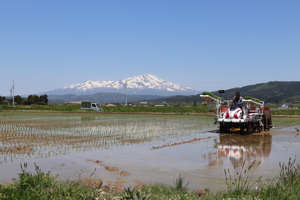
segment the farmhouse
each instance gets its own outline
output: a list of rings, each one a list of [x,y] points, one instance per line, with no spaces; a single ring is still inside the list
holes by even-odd
[[[75,101],[71,101],[68,103],[77,104],[81,104],[81,101],[79,100]]]
[[[103,106],[121,106],[121,104],[119,103],[107,103],[103,104]]]

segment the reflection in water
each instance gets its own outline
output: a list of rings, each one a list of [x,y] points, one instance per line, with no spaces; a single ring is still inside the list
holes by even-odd
[[[208,153],[208,159],[209,163],[208,166],[219,166],[223,164],[223,159],[225,158],[229,159],[229,160],[232,165],[237,167],[242,166],[244,159],[249,166],[254,160],[259,161],[263,161],[264,157],[269,157],[271,151],[272,139],[272,135],[268,134],[256,135],[250,135],[244,136],[246,135],[226,134],[220,134],[219,138],[219,142],[215,138],[215,148],[217,148],[217,151],[211,152]]]

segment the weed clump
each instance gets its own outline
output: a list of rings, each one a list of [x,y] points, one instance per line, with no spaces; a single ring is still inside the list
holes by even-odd
[[[260,197],[263,198],[269,198],[272,196],[277,198],[278,199],[299,199],[300,193],[300,165],[296,164],[295,165],[296,158],[292,161],[290,157],[288,164],[287,162],[287,164],[279,162],[280,171],[279,175],[272,179],[273,180],[267,179],[267,182],[263,182],[259,179],[260,191]]]
[[[245,167],[246,160],[247,159],[245,159],[241,168],[240,171],[238,171],[234,172],[233,177],[230,173],[230,171],[228,168],[227,173],[225,169],[224,170],[226,182],[228,192],[237,191],[245,191],[250,190],[250,189],[253,184],[251,185],[250,184],[253,174],[256,168],[260,165],[261,161],[257,162],[255,159],[248,167],[246,165]],[[235,166],[234,169],[236,168]]]
[[[95,189],[92,190],[85,186],[75,181],[58,181],[56,176],[51,176],[50,172],[42,172],[40,168],[35,164],[35,169],[36,175],[26,171],[27,163],[24,163],[24,165],[21,164],[21,169],[22,173],[18,173],[19,179],[14,179],[14,183],[8,186],[9,187],[4,186],[0,188],[0,199],[94,199],[100,195],[100,191]]]
[[[290,157],[288,164],[282,164],[279,162],[280,171],[279,176],[277,176],[272,179],[267,179],[267,181],[263,181],[260,176],[254,183],[250,184],[250,181],[252,177],[256,167],[260,164],[260,162],[256,165],[254,160],[249,167],[239,172],[235,172],[236,176],[231,176],[229,170],[224,170],[225,174],[227,188],[226,192],[220,195],[223,198],[251,199],[299,199],[300,193],[300,165],[295,164],[296,158],[292,161]],[[242,169],[245,167],[245,161],[244,161]],[[254,189],[253,187],[255,183],[257,185]],[[251,172],[251,168],[254,170]],[[246,177],[242,176],[246,175]]]

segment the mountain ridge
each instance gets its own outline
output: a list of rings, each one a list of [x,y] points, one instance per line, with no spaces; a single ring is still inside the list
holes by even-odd
[[[74,84],[57,89],[46,92],[47,94],[52,95],[63,95],[67,94],[84,95],[88,95],[97,93],[101,92],[110,93],[125,93],[125,85],[127,82],[127,94],[152,95],[168,96],[181,94],[184,95],[189,95],[199,93],[201,92],[201,90],[183,86],[170,82],[164,80],[150,74],[145,74],[143,75],[135,76],[127,78],[122,80],[116,81],[106,80],[108,81],[90,81],[90,80],[83,82]]]
[[[226,90],[224,94],[222,94],[222,98],[227,99],[225,100],[230,100],[234,97],[236,92],[239,91],[243,97],[248,96],[254,97],[264,101],[267,103],[275,103],[288,102],[292,103],[296,102],[300,102],[300,81],[271,81],[266,83],[260,83],[256,84],[233,88]],[[180,95],[168,97],[164,97],[150,100],[150,102],[159,101],[165,101],[170,103],[183,102],[187,102],[191,103],[195,100],[198,102],[207,101],[200,97],[200,93],[196,95],[192,95],[186,96]],[[220,96],[219,91],[212,91],[212,94]]]

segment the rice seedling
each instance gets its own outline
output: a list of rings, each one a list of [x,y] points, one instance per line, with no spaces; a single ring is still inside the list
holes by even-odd
[[[134,144],[153,140],[160,141],[181,136],[186,136],[210,129],[216,126],[208,125],[207,120],[199,120],[199,117],[185,117],[181,118],[169,116],[159,116],[113,115],[97,116],[90,117],[86,114],[69,115],[65,114],[34,114],[5,114],[5,116],[0,116],[0,154],[27,155],[21,159],[27,159],[32,157],[37,158],[48,157],[63,154],[67,154],[75,150],[76,152],[85,151],[89,149],[117,148],[119,145]],[[17,159],[17,157],[13,157],[12,160]]]

